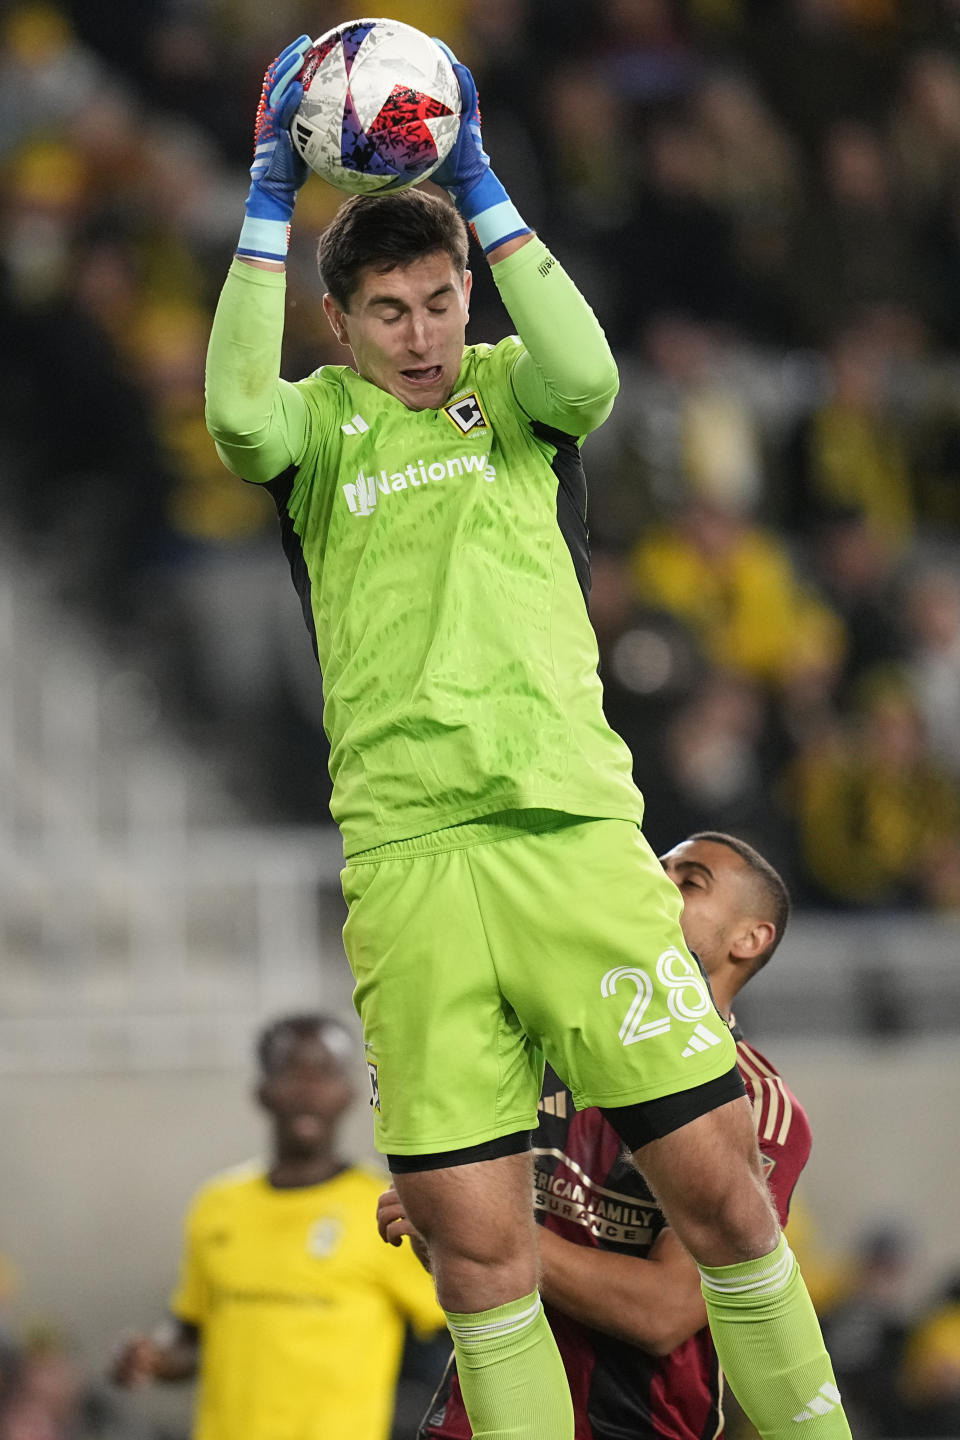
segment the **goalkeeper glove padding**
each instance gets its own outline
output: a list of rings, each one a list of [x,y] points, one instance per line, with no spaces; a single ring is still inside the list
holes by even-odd
[[[490,167],[490,158],[482,146],[481,119],[476,85],[468,68],[457,61],[451,50],[441,40],[435,40],[451,61],[460,86],[462,106],[459,133],[452,150],[430,178],[447,190],[464,219],[470,224],[485,254],[514,237],[532,233],[511,202],[504,187]]]
[[[309,172],[306,163],[294,150],[289,131],[290,122],[303,97],[303,88],[297,77],[302,70],[305,54],[312,44],[309,36],[303,35],[284,49],[268,68],[265,74],[255,122],[254,160],[250,170],[251,184],[245,204],[246,214],[237,249],[239,255],[282,262],[286,259],[290,223],[298,189],[304,184]]]

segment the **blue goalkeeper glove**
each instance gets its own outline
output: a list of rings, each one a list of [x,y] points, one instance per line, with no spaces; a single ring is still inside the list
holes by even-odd
[[[461,95],[461,119],[458,137],[450,153],[430,178],[447,190],[464,219],[470,224],[485,254],[511,239],[532,233],[511,202],[504,187],[490,167],[490,158],[482,146],[481,119],[476,85],[468,68],[459,62],[447,45],[434,37],[435,41],[449,58],[459,83]]]
[[[303,67],[305,53],[312,44],[309,36],[303,35],[283,50],[266,70],[255,125],[254,160],[250,170],[251,184],[245,204],[246,214],[237,249],[240,256],[283,262],[287,253],[290,223],[298,190],[305,182],[309,173],[307,165],[294,150],[289,131],[290,122],[303,97],[303,88],[297,78]]]

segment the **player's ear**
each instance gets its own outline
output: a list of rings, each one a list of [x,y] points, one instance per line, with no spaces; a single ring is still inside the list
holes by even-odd
[[[776,933],[775,927],[769,920],[753,919],[731,943],[729,952],[732,959],[736,960],[753,961],[773,943]]]
[[[468,268],[464,273],[463,293],[467,318],[469,318],[469,305],[472,288],[473,277],[471,272]]]
[[[325,313],[337,339],[342,345],[349,346],[344,319],[344,313],[338,306],[332,295],[328,292],[323,295],[323,306]]]

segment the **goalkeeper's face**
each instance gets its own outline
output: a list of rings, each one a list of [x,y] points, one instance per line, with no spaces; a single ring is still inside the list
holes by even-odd
[[[324,307],[338,340],[351,349],[359,375],[400,400],[408,408],[415,411],[441,407],[452,394],[461,367],[472,277],[468,271],[461,278],[448,254],[436,251],[410,263],[383,271],[366,266],[361,272],[347,309],[342,311],[329,293],[324,298]]]

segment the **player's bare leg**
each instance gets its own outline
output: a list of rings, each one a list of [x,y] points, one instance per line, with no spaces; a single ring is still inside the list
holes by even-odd
[[[635,1161],[653,1189],[678,1236],[700,1264],[718,1266],[740,1263],[770,1253],[779,1241],[780,1227],[763,1176],[749,1102],[743,1097],[695,1119],[635,1152]]]
[[[797,1422],[803,1422],[805,1440],[848,1440],[850,1433],[814,1311],[797,1266],[782,1234],[763,1178],[749,1104],[745,1099],[725,1104],[636,1151],[635,1160],[655,1192],[672,1226],[699,1264],[712,1336],[730,1385],[763,1440],[781,1440],[797,1434]]]
[[[528,1152],[473,1164],[395,1175],[394,1184],[409,1218],[428,1243],[439,1302],[446,1310],[465,1311],[488,1309],[529,1293],[537,1286],[537,1259],[536,1228],[531,1202],[533,1179],[531,1156]]]
[[[573,1414],[564,1369],[537,1292],[537,1247],[532,1205],[532,1166],[529,1152],[467,1165],[394,1175],[394,1183],[409,1219],[427,1241],[439,1299],[453,1337],[462,1392],[476,1440],[574,1440]]]

